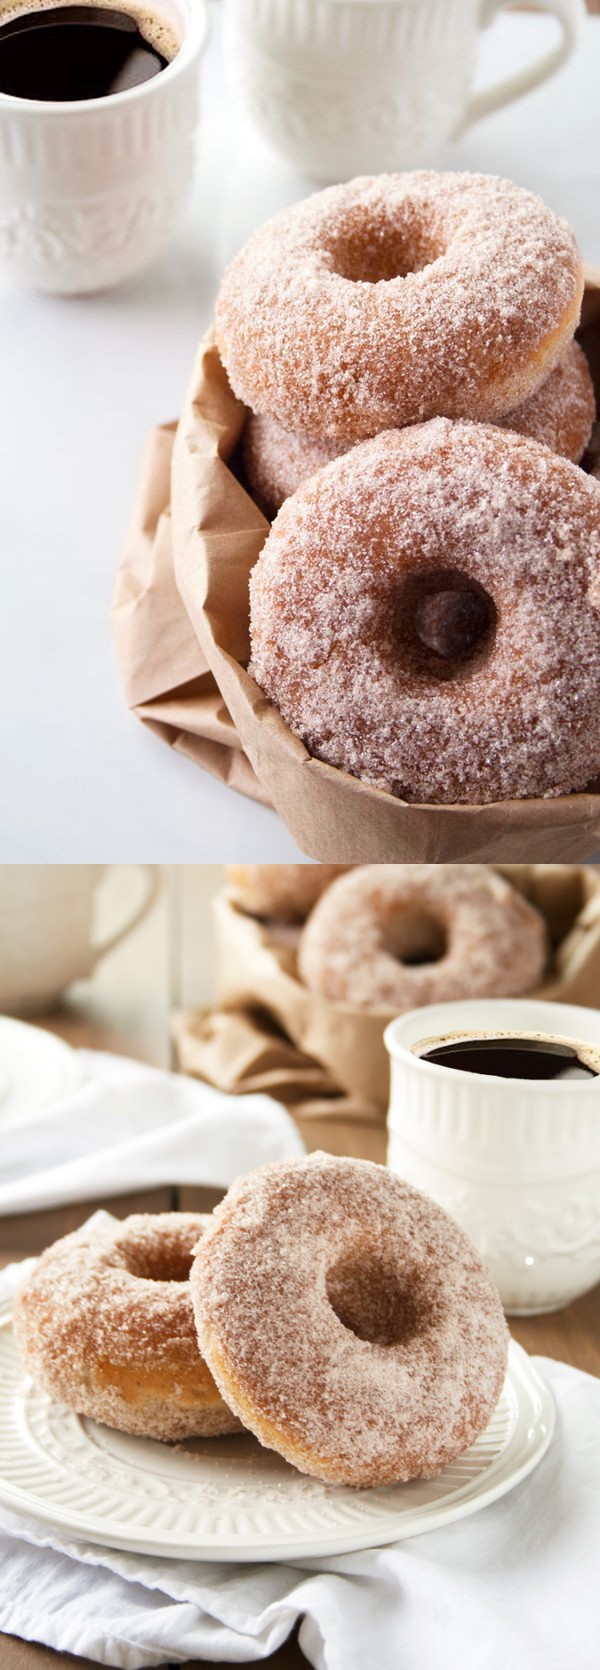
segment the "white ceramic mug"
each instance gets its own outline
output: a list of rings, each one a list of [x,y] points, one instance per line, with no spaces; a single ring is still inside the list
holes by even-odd
[[[231,75],[258,130],[299,168],[317,181],[337,181],[358,174],[421,166],[447,138],[454,137],[483,116],[517,98],[554,73],[573,51],[585,16],[584,0],[533,0],[538,9],[552,13],[561,25],[561,41],[533,64],[515,72],[489,90],[472,93],[478,34],[511,0],[226,0],[227,50]]]
[[[423,1042],[455,1033],[516,1031],[551,1034],[600,1048],[600,1012],[582,1007],[526,1000],[479,1000],[423,1007],[393,1020],[384,1037],[392,1060],[388,1165],[443,1206],[463,1226],[487,1263],[509,1313],[526,1314],[561,1308],[600,1280],[600,1076],[585,1082],[504,1079],[437,1065],[414,1053]]]
[[[199,58],[205,41],[207,25],[204,0],[150,0],[148,10],[164,20],[180,46],[164,70],[146,82],[107,97],[65,102],[26,100],[0,93],[0,266],[16,279],[31,287],[62,294],[83,293],[114,285],[151,263],[168,243],[186,201],[192,179],[199,96]],[[123,9],[143,16],[144,0],[123,0]],[[0,21],[9,4],[12,13],[17,0],[0,0]],[[36,0],[20,0],[23,11],[32,10]]]
[[[124,918],[111,933],[100,936],[97,931],[98,889],[110,874],[112,866],[86,865],[0,865],[0,1009],[16,1013],[35,1013],[51,1007],[73,980],[89,975],[100,958],[130,932],[148,911],[157,891],[159,876],[155,865],[136,866],[143,874],[143,885]]]

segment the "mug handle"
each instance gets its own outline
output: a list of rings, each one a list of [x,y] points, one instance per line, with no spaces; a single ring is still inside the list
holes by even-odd
[[[94,960],[96,961],[120,942],[145,916],[156,898],[160,882],[160,866],[153,864],[135,865],[135,868],[145,873],[145,889],[141,902],[119,927],[107,939],[94,943]]]
[[[586,15],[584,0],[530,0],[533,9],[554,15],[562,25],[562,39],[536,61],[490,88],[474,94],[468,100],[464,116],[454,136],[462,133],[481,118],[525,94],[555,73],[573,52],[581,37]],[[483,0],[479,20],[480,26],[485,27],[491,23],[498,13],[509,6],[511,0]]]

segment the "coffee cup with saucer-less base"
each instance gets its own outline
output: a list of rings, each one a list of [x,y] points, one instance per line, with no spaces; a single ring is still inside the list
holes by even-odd
[[[187,200],[192,178],[199,97],[199,60],[206,36],[205,0],[125,0],[116,6],[97,0],[70,5],[63,0],[0,0],[0,269],[29,287],[61,294],[77,294],[113,286],[151,263],[168,244]]]
[[[462,1224],[488,1265],[509,1314],[528,1314],[559,1309],[600,1281],[600,1013],[594,1009],[528,1000],[483,999],[422,1007],[390,1023],[384,1036],[391,1059],[388,1166],[430,1195]]]

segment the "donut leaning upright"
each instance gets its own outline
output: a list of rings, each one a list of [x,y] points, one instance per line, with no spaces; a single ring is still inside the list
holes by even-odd
[[[379,434],[322,468],[282,506],[250,577],[251,672],[310,754],[409,802],[478,804],[531,796],[553,796],[584,788],[600,771],[600,494],[597,482],[548,448],[506,429],[439,418],[423,425]]]
[[[200,1347],[227,1402],[260,1441],[306,1473],[336,1483],[370,1486],[432,1476],[466,1450],[487,1424],[498,1399],[506,1372],[508,1334],[498,1293],[479,1256],[457,1224],[433,1202],[386,1169],[371,1163],[316,1153],[304,1160],[269,1164],[236,1183],[213,1215],[213,1226],[200,1245],[190,1276]]]
[[[400,1009],[476,996],[516,996],[531,990],[542,979],[550,950],[543,916],[496,871],[481,864],[380,864],[359,867],[334,882],[320,898],[303,929],[298,950],[298,971],[308,987],[328,999],[367,1008]]]

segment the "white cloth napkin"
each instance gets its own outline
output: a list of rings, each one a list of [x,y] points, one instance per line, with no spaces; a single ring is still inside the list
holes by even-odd
[[[12,1214],[163,1185],[188,1184],[227,1188],[235,1178],[270,1160],[301,1155],[305,1148],[292,1120],[278,1103],[266,1095],[228,1096],[192,1078],[163,1072],[127,1059],[90,1051],[79,1051],[83,1072],[82,1082],[48,1109],[3,1132],[0,1148],[0,1214]]]
[[[508,1670],[597,1670],[600,1662],[600,1617],[598,1602],[600,1543],[600,1382],[561,1363],[536,1359],[554,1394],[558,1414],[556,1434],[546,1456],[533,1474],[499,1502],[447,1527],[385,1548],[332,1558],[250,1566],[202,1563],[127,1554],[85,1544],[0,1509],[0,1630],[127,1670],[204,1658],[237,1663],[256,1662],[277,1649],[299,1621],[301,1650],[318,1670]],[[14,1291],[27,1265],[11,1265],[0,1277],[0,1298]]]

